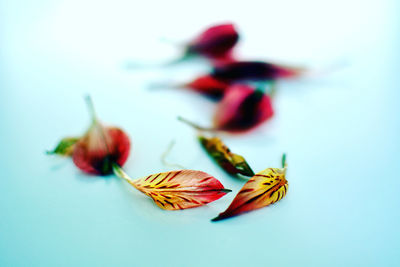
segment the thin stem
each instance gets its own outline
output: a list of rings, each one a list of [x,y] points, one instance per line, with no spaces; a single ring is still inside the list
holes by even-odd
[[[171,142],[164,153],[162,154],[161,158],[162,164],[168,167],[172,167],[182,169],[186,169],[186,168],[179,164],[177,164],[169,163],[166,159],[166,158],[172,149],[175,143],[175,140],[172,140]]]
[[[287,168],[286,158],[286,154],[285,152],[282,156],[282,168],[284,168],[285,173]]]
[[[88,108],[89,112],[89,114],[90,114],[93,121],[93,122],[97,122],[98,121],[94,106],[92,99],[90,95],[86,95],[85,98],[84,98]]]
[[[180,116],[178,116],[177,119],[182,122],[183,122],[200,131],[210,131],[214,132],[218,129],[212,128],[208,128],[200,126]]]
[[[347,67],[350,65],[348,61],[344,60],[342,60],[333,63],[324,67],[320,67],[320,68],[308,70],[303,70],[303,72],[301,74],[306,77],[313,78],[323,76],[337,71]]]
[[[169,67],[180,64],[181,63],[187,60],[193,56],[188,54],[183,54],[183,55],[177,58],[168,61],[158,62],[151,62],[151,63],[139,60],[127,62],[124,67],[128,70],[144,69],[157,68],[162,68]]]
[[[148,89],[152,90],[163,89],[180,88],[182,88],[186,86],[183,84],[174,83],[169,81],[164,81],[166,82],[155,82],[148,85]]]
[[[112,165],[113,173],[118,177],[123,179],[129,183],[132,184],[134,184],[132,179],[127,175],[119,165],[113,162]]]

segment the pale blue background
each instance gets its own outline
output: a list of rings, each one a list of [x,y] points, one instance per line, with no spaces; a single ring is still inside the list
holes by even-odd
[[[395,0],[358,1],[354,0],[318,1],[198,1],[92,1],[88,0],[46,1],[0,0],[0,266],[400,266],[399,224],[400,184],[399,150],[400,146],[399,5]],[[178,114],[207,125],[215,107],[206,99],[177,90],[148,91],[147,84],[160,80],[186,80],[203,71],[205,66],[193,63],[170,69],[128,72],[123,66],[131,59],[154,60],[176,56],[175,46],[159,41],[163,37],[180,43],[211,23],[234,20],[244,36],[238,52],[245,58],[257,58],[315,67],[342,64],[341,68],[328,75],[281,83],[275,101],[276,115],[272,121],[249,135],[225,137],[226,143],[236,152],[244,155],[256,171],[279,165],[281,152],[288,152],[290,189],[287,197],[275,205],[229,220],[213,224],[209,220],[225,209],[243,183],[227,176],[206,157],[194,138],[194,130],[174,120]],[[170,212],[159,209],[146,197],[115,177],[93,178],[80,173],[70,160],[45,156],[43,151],[53,147],[62,136],[84,133],[89,120],[82,96],[88,92],[92,95],[99,115],[104,121],[123,127],[132,138],[132,152],[125,168],[134,178],[169,169],[160,164],[159,157],[171,140],[176,139],[177,143],[168,160],[209,172],[235,192],[205,207],[184,211]]]

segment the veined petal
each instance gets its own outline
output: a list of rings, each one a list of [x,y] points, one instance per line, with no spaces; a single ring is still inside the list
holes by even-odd
[[[227,189],[214,177],[202,171],[188,170],[178,170],[169,172],[159,173],[135,180],[128,180],[134,187],[152,198],[157,205],[161,208],[169,210],[174,210],[192,208],[207,204],[220,198],[232,190]]]
[[[217,221],[241,214],[242,213],[261,208],[267,206],[276,202],[283,198],[286,194],[288,189],[288,183],[285,177],[286,169],[274,168],[268,168],[254,175],[242,188],[236,196],[226,211],[222,212],[215,218],[211,221]]]

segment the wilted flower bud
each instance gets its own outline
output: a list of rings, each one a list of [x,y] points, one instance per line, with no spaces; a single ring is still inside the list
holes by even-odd
[[[269,96],[260,90],[258,90],[248,85],[237,84],[228,88],[223,98],[217,108],[214,118],[214,128],[229,131],[243,131],[248,130],[260,124],[273,116],[273,110],[271,100]]]
[[[121,129],[113,127],[106,127],[96,121],[92,125],[87,132],[76,144],[72,155],[73,161],[78,168],[88,173],[102,175],[112,174],[112,163],[115,163],[121,166],[125,163],[129,155],[130,143],[129,138]]]
[[[235,28],[233,24],[223,24],[219,25],[213,26],[206,30],[191,42],[187,45],[187,54],[199,54],[207,57],[214,58],[218,58],[229,57],[231,52],[233,48],[239,40],[239,35]]]
[[[97,175],[105,175],[113,173],[112,164],[114,163],[122,166],[126,161],[129,155],[130,149],[130,140],[126,133],[121,129],[114,127],[107,127],[101,124],[94,113],[94,110],[90,99],[88,96],[87,100],[92,116],[92,124],[83,137],[67,138],[62,139],[55,149],[48,153],[67,156],[71,156],[75,165],[84,172]]]
[[[249,85],[241,84],[237,84],[228,87],[222,99],[218,104],[214,117],[213,123],[213,127],[202,127],[184,118],[179,116],[178,119],[200,131],[216,131],[243,132],[252,129],[272,117],[274,113],[273,110],[270,96],[266,94],[261,90],[255,88]]]

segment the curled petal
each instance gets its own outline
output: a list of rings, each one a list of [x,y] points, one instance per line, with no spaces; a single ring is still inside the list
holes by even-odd
[[[231,131],[243,131],[248,130],[260,124],[273,116],[273,110],[270,97],[262,92],[247,85],[233,85],[227,89],[226,93],[217,108],[214,118],[214,125],[216,129]]]
[[[186,170],[180,170],[155,174],[136,180],[128,180],[133,186],[153,199],[156,204],[161,208],[169,210],[174,210],[192,208],[207,204],[220,198],[232,190],[227,189],[214,177],[202,171]]]
[[[130,142],[129,138],[121,129],[113,127],[105,127],[98,122],[96,120],[85,135],[78,142],[75,147],[73,155],[73,161],[75,165],[83,171],[87,173],[99,175],[106,175],[112,173],[112,163],[116,163],[121,166],[125,163],[129,155],[130,147]]]
[[[235,46],[239,39],[239,35],[235,28],[233,24],[221,24],[209,28],[202,33],[188,45],[187,50],[188,53],[194,53],[203,55],[211,58],[216,57],[228,57],[233,47]]]
[[[227,146],[223,143],[221,139],[217,137],[207,138],[203,136],[199,136],[199,140],[202,145],[209,155],[215,160],[217,164],[227,172],[232,175],[241,174],[247,176],[253,176],[254,173],[246,161],[242,156],[232,153]]]
[[[239,215],[239,214],[264,207],[274,203],[280,200],[286,195],[288,188],[288,183],[285,177],[286,169],[274,168],[268,168],[261,172],[254,175],[242,188],[236,196],[226,211],[222,212],[215,218],[211,221],[216,221]]]

